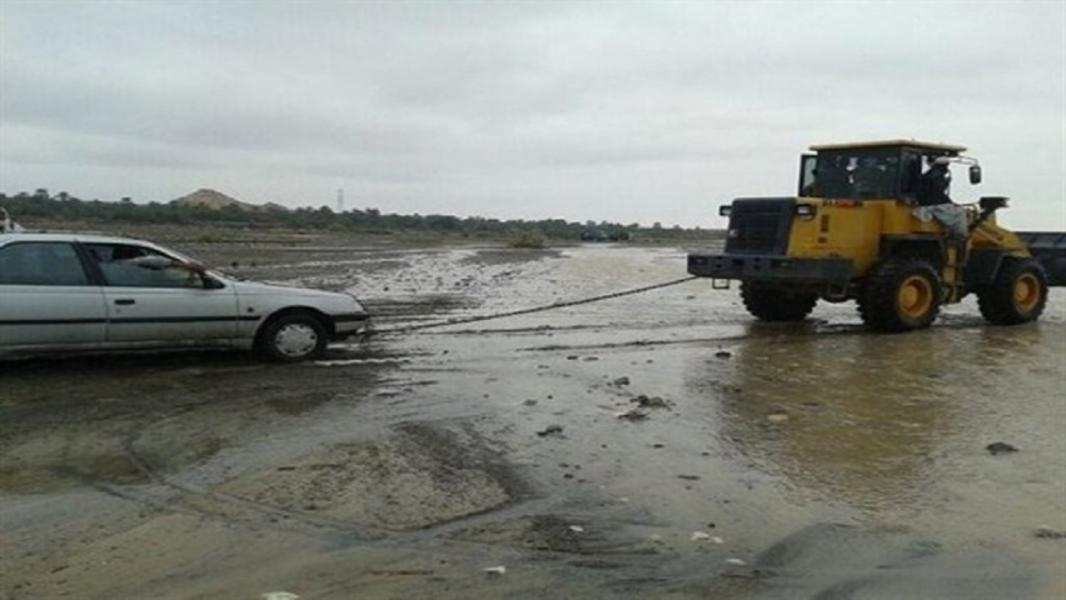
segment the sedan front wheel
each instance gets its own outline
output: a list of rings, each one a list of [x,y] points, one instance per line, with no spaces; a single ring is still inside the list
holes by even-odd
[[[284,362],[295,362],[321,356],[325,350],[328,340],[328,333],[321,320],[312,315],[304,313],[295,313],[279,317],[266,324],[257,339],[256,348],[261,354],[271,359]]]

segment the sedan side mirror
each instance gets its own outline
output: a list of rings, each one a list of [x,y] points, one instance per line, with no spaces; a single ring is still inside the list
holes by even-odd
[[[982,177],[982,171],[980,165],[974,164],[969,167],[969,179],[971,184],[974,185],[981,183]]]
[[[224,283],[213,277],[205,273],[200,274],[204,289],[209,290],[214,290],[223,289],[226,287]]]

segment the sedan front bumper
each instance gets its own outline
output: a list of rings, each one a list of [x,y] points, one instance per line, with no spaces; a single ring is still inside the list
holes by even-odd
[[[364,312],[359,313],[353,313],[333,315],[332,318],[334,325],[334,340],[342,340],[356,333],[365,328],[366,324],[369,319],[369,315]]]
[[[725,279],[814,283],[824,283],[842,285],[848,283],[852,275],[852,260],[844,258],[796,258],[784,256],[749,255],[725,255],[691,254],[688,257],[688,272],[695,276]]]

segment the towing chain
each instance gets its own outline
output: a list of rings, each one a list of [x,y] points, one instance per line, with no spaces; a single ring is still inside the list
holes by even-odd
[[[698,276],[689,276],[680,279],[606,294],[574,300],[557,302],[553,304],[486,315],[449,319],[444,321],[383,329],[382,330],[368,329],[363,333],[363,337],[397,334],[461,324],[466,324],[547,311],[591,303],[641,293],[673,286],[690,281]]]

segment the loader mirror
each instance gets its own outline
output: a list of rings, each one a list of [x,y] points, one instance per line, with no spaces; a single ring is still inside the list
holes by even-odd
[[[980,165],[974,165],[969,166],[969,179],[971,184],[974,185],[981,183],[982,177],[982,171]]]

